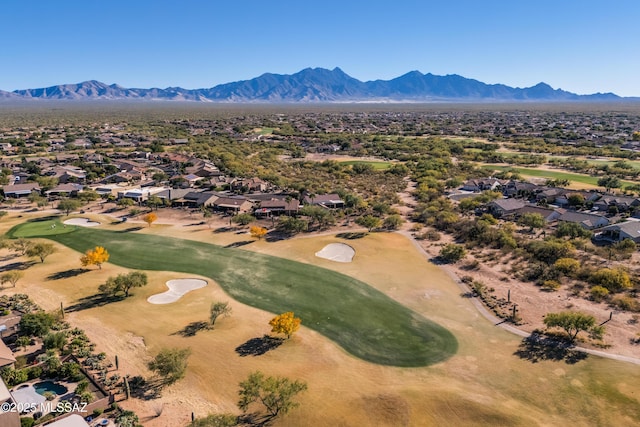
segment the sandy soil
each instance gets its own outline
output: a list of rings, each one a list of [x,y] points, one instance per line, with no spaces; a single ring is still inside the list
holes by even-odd
[[[604,348],[590,344],[586,345],[587,348],[597,348],[611,354],[617,354],[638,358],[638,345],[634,343],[640,332],[640,326],[634,319],[634,314],[627,312],[613,311],[612,319],[608,320],[613,310],[605,303],[595,303],[584,298],[574,296],[566,286],[557,291],[551,292],[543,290],[531,282],[523,282],[513,277],[512,270],[517,269],[518,260],[513,258],[511,254],[489,249],[472,250],[465,259],[454,265],[440,265],[458,282],[463,276],[470,276],[494,290],[493,294],[500,298],[507,298],[509,292],[512,301],[518,305],[518,312],[522,319],[518,329],[529,333],[537,329],[544,329],[543,318],[547,313],[568,310],[580,311],[592,315],[601,323],[605,322],[606,330]],[[437,242],[422,241],[414,240],[418,245],[423,248],[430,258],[435,259],[444,244],[453,242],[452,237],[441,232],[442,238]],[[409,182],[406,191],[399,194],[401,201],[405,204],[415,203],[411,193],[415,187],[414,183]],[[637,264],[640,259],[640,254],[636,253],[631,261],[612,263],[625,266]],[[479,260],[478,267],[471,271],[464,268],[472,260]],[[408,220],[403,228],[406,232],[416,225]],[[400,206],[400,212],[406,215],[407,210]]]
[[[86,218],[73,218],[66,220],[62,223],[65,225],[75,225],[85,227],[93,227],[98,226],[101,224],[99,222],[95,221],[91,221],[90,219]]]
[[[169,289],[162,293],[153,295],[147,299],[148,302],[154,304],[167,304],[175,302],[191,291],[207,286],[207,281],[199,279],[174,279],[165,283]]]
[[[352,262],[355,253],[354,249],[350,246],[346,244],[342,243],[332,243],[327,245],[321,250],[315,253],[315,256],[326,259],[336,262]]]

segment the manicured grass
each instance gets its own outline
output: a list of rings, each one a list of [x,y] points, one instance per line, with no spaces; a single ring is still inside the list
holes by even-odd
[[[353,160],[349,160],[351,161],[347,161],[339,162],[346,165],[364,164],[369,165],[370,165],[376,170],[385,170],[391,167],[392,163],[391,162],[379,161],[367,161]]]
[[[522,175],[536,177],[554,179],[566,179],[570,181],[597,186],[597,182],[600,177],[595,177],[587,175],[564,172],[554,171],[532,168],[516,167],[500,165],[483,165],[482,167],[486,169],[497,170],[512,170]],[[621,181],[622,186],[638,184],[631,181]]]
[[[270,128],[266,127],[264,128],[260,128],[254,129],[254,132],[259,134],[262,135],[269,135],[273,134],[274,128]]]
[[[111,231],[68,226],[64,229],[56,218],[19,224],[7,233],[10,237],[46,237],[81,252],[99,245],[105,247],[111,255],[110,263],[133,269],[170,271],[190,273],[212,278],[232,297],[238,301],[274,313],[293,311],[302,319],[304,325],[321,333],[337,343],[353,355],[370,362],[385,365],[409,367],[425,366],[445,360],[457,351],[457,340],[448,330],[419,315],[363,282],[337,272],[272,256],[198,242],[153,235]]]

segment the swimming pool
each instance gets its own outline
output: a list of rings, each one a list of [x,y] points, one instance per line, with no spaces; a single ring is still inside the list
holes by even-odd
[[[58,383],[51,381],[44,381],[34,384],[33,386],[35,390],[38,394],[43,395],[47,392],[52,392],[59,396],[64,394],[68,392],[67,387]]]

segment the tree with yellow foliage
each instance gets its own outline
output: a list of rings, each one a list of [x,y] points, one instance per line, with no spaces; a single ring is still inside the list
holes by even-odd
[[[268,231],[266,228],[258,226],[251,226],[250,228],[250,232],[251,236],[258,239],[259,240],[263,238],[267,233]]]
[[[148,223],[149,227],[150,227],[152,223],[156,221],[158,218],[156,214],[152,212],[145,215],[144,214],[143,220]]]
[[[100,246],[96,246],[93,250],[88,250],[80,259],[83,266],[93,265],[97,265],[101,270],[101,265],[109,260],[109,254],[105,248]]]
[[[270,320],[269,325],[273,327],[271,332],[278,333],[282,333],[288,336],[286,338],[290,338],[292,334],[298,330],[302,319],[294,317],[294,312],[286,312],[277,316]]]

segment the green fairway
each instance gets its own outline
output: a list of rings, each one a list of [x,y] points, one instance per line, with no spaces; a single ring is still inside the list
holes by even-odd
[[[598,186],[598,179],[601,178],[587,175],[556,171],[552,171],[540,169],[532,168],[516,167],[500,165],[483,165],[482,167],[485,169],[497,170],[501,171],[506,170],[511,170],[521,175],[552,179],[566,179],[572,182],[576,182],[596,186]],[[625,181],[621,180],[622,186],[638,184],[631,181]]]
[[[385,170],[391,167],[392,163],[391,162],[379,161],[349,160],[351,161],[341,161],[340,163],[347,165],[354,165],[359,164],[366,165],[370,165],[376,170]]]
[[[64,228],[58,219],[33,220],[16,226],[7,233],[9,237],[45,237],[82,252],[97,246],[104,246],[111,255],[109,262],[132,269],[171,271],[196,274],[212,278],[231,296],[241,302],[274,313],[293,311],[302,319],[303,325],[319,332],[337,343],[353,355],[370,362],[386,365],[409,367],[425,366],[445,360],[457,351],[457,340],[448,330],[414,312],[364,283],[345,275],[318,267],[271,256],[199,242],[125,231],[120,232],[68,226]]]

